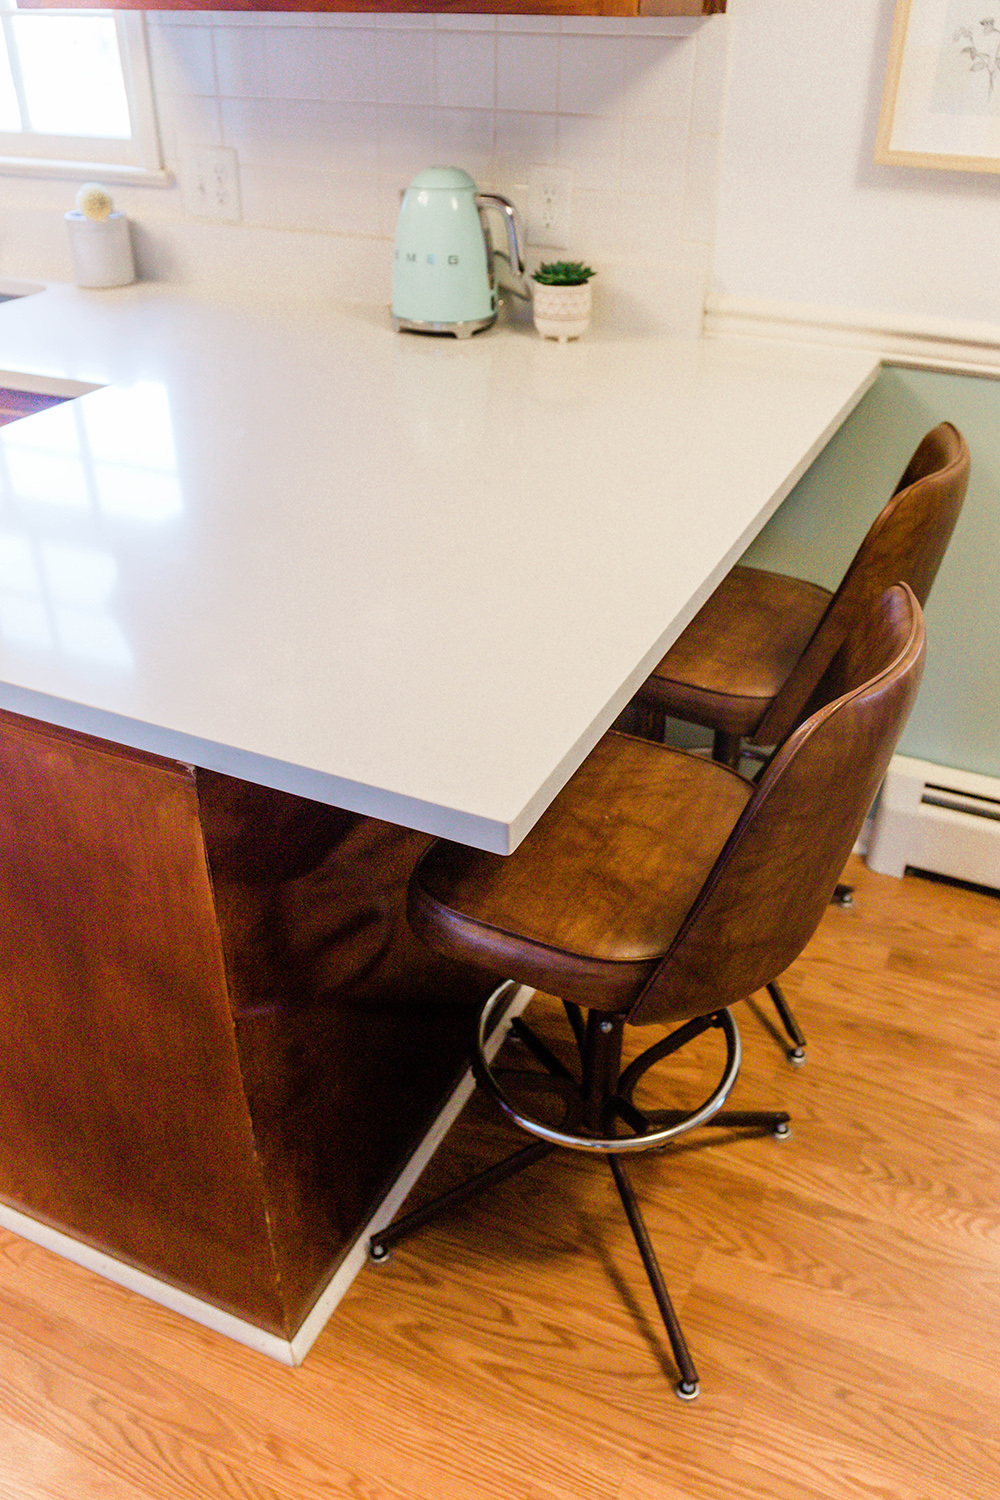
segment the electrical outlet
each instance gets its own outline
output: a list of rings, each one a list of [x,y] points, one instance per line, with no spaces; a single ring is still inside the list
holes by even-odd
[[[528,173],[527,242],[535,246],[562,249],[568,248],[570,238],[572,197],[572,171],[568,168],[532,166]]]
[[[235,149],[219,147],[190,148],[185,154],[182,177],[185,208],[192,217],[236,223],[241,219],[238,160]]]

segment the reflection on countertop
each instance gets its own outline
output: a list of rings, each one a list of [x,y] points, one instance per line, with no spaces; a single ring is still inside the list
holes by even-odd
[[[59,396],[52,396],[0,386],[0,427],[57,404],[67,398]]]
[[[88,403],[25,392],[10,392],[18,417],[33,416],[5,432],[0,443],[0,639],[14,648],[63,653],[121,670],[133,667],[133,653],[115,609],[119,572],[113,522],[149,527],[173,520],[182,510],[167,396],[162,386],[139,381],[131,387],[98,391]]]

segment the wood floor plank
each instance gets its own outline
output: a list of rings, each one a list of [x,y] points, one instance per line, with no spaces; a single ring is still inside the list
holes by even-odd
[[[384,1267],[364,1269],[301,1369],[293,1372],[0,1231],[0,1500],[664,1500],[985,1500],[1000,1493],[1000,1396],[995,1349],[1000,1313],[1000,1228],[995,1163],[1000,1143],[1000,902],[993,896],[921,880],[878,878],[853,861],[854,909],[831,910],[784,986],[810,1041],[806,1067],[791,1069],[773,1035],[743,1006],[744,1065],[732,1105],[787,1107],[794,1117],[791,1139],[686,1140],[676,1152],[634,1163],[630,1170],[703,1380],[700,1400],[687,1406],[673,1396],[669,1348],[607,1169],[589,1158],[554,1158],[412,1239]],[[417,1191],[429,1192],[519,1145],[486,1099],[474,1101]],[[707,1048],[653,1082],[662,1103],[696,1091],[711,1071]],[[559,1013],[545,1000],[533,1008],[544,1031]]]
[[[968,1461],[957,1465],[945,1454],[935,1456],[926,1445],[911,1453],[902,1451],[890,1429],[883,1433],[882,1440],[866,1445],[818,1431],[810,1412],[802,1423],[780,1422],[766,1446],[767,1472],[794,1486],[806,1486],[825,1500],[890,1500],[926,1500],[927,1495],[961,1496],[963,1500],[991,1500],[996,1494],[996,1453],[969,1455]],[[760,1465],[762,1444],[755,1440],[737,1446],[735,1457]]]
[[[788,1479],[765,1464],[761,1466],[732,1455],[721,1465],[713,1465],[713,1455],[707,1454],[700,1463],[651,1464],[630,1469],[616,1500],[737,1500],[809,1500],[829,1500],[827,1492],[813,1487],[809,1475],[803,1472],[809,1465],[801,1465],[793,1478]]]
[[[75,1455],[66,1451],[61,1445],[4,1418],[0,1418],[0,1500],[65,1500],[69,1497],[83,1496],[87,1500],[144,1500],[145,1491],[137,1488],[118,1475],[108,1473],[95,1464],[79,1464]]]

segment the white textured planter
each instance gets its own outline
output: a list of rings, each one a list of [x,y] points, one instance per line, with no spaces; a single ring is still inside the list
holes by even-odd
[[[76,284],[82,288],[109,288],[127,285],[135,282],[135,266],[128,220],[122,211],[111,212],[105,220],[92,220],[77,209],[64,214],[68,229]]]
[[[533,316],[536,329],[542,337],[556,339],[561,342],[578,337],[589,327],[591,308],[591,287],[589,282],[576,285],[547,285],[532,281]]]

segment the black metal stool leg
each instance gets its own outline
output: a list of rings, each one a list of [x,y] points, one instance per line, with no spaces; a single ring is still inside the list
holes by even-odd
[[[728,733],[721,730],[715,730],[713,737],[712,759],[733,769],[738,770],[741,756],[743,742],[741,735]]]
[[[482,1192],[502,1182],[547,1156],[556,1148],[547,1142],[536,1141],[493,1166],[482,1171],[424,1206],[404,1216],[373,1235],[368,1242],[368,1258],[375,1262],[385,1260],[394,1246],[447,1210],[460,1205]]]
[[[766,987],[787,1035],[792,1043],[792,1047],[788,1053],[789,1060],[799,1066],[805,1061],[806,1040],[786,999],[777,982],[771,982]]]
[[[687,1401],[699,1395],[699,1379],[624,1163],[624,1156],[663,1149],[682,1135],[703,1125],[767,1131],[777,1137],[789,1134],[789,1115],[773,1111],[728,1111],[721,1108],[736,1081],[741,1053],[738,1029],[727,1009],[691,1019],[645,1050],[622,1071],[621,1060],[624,1017],[591,1009],[585,1016],[574,1003],[565,1003],[568,1021],[579,1046],[582,1076],[577,1080],[542,1038],[520,1019],[512,1021],[512,1031],[545,1070],[521,1072],[522,1086],[533,1080],[563,1096],[565,1114],[558,1126],[530,1115],[506,1093],[492,1070],[486,1048],[492,1019],[503,1004],[508,985],[500,985],[480,1011],[472,1064],[477,1081],[491,1094],[509,1120],[535,1138],[532,1143],[372,1235],[367,1248],[371,1261],[384,1261],[392,1247],[446,1211],[499,1184],[561,1148],[606,1156],[669,1340],[679,1376],[675,1393]],[[642,1110],[633,1103],[633,1090],[648,1069],[713,1028],[721,1031],[725,1040],[725,1061],[717,1084],[700,1104],[688,1110]],[[631,1133],[621,1136],[615,1128],[615,1117],[625,1122]]]
[[[699,1378],[674,1309],[633,1189],[620,1159],[613,1155],[607,1158],[668,1335],[676,1364],[681,1377],[675,1389],[678,1396],[690,1401],[699,1395]]]
[[[699,1129],[715,1128],[728,1129],[752,1129],[762,1134],[769,1134],[781,1140],[790,1136],[790,1115],[783,1111],[753,1111],[719,1110],[708,1119],[701,1122]],[[630,1126],[641,1120],[647,1129],[654,1129],[675,1124],[686,1118],[685,1112],[680,1110],[654,1110],[641,1113],[632,1106],[629,1112],[617,1110]]]
[[[515,1017],[511,1023],[510,1031],[535,1057],[553,1077],[562,1079],[577,1088],[578,1082],[573,1075],[528,1025],[519,1017]]]
[[[612,726],[616,731],[662,743],[665,737],[666,713],[662,707],[633,700],[626,708]]]
[[[769,1134],[779,1139],[786,1139],[790,1134],[790,1115],[783,1111],[748,1111],[722,1110],[707,1121],[703,1122],[702,1128],[716,1127],[724,1129],[752,1129]]]

